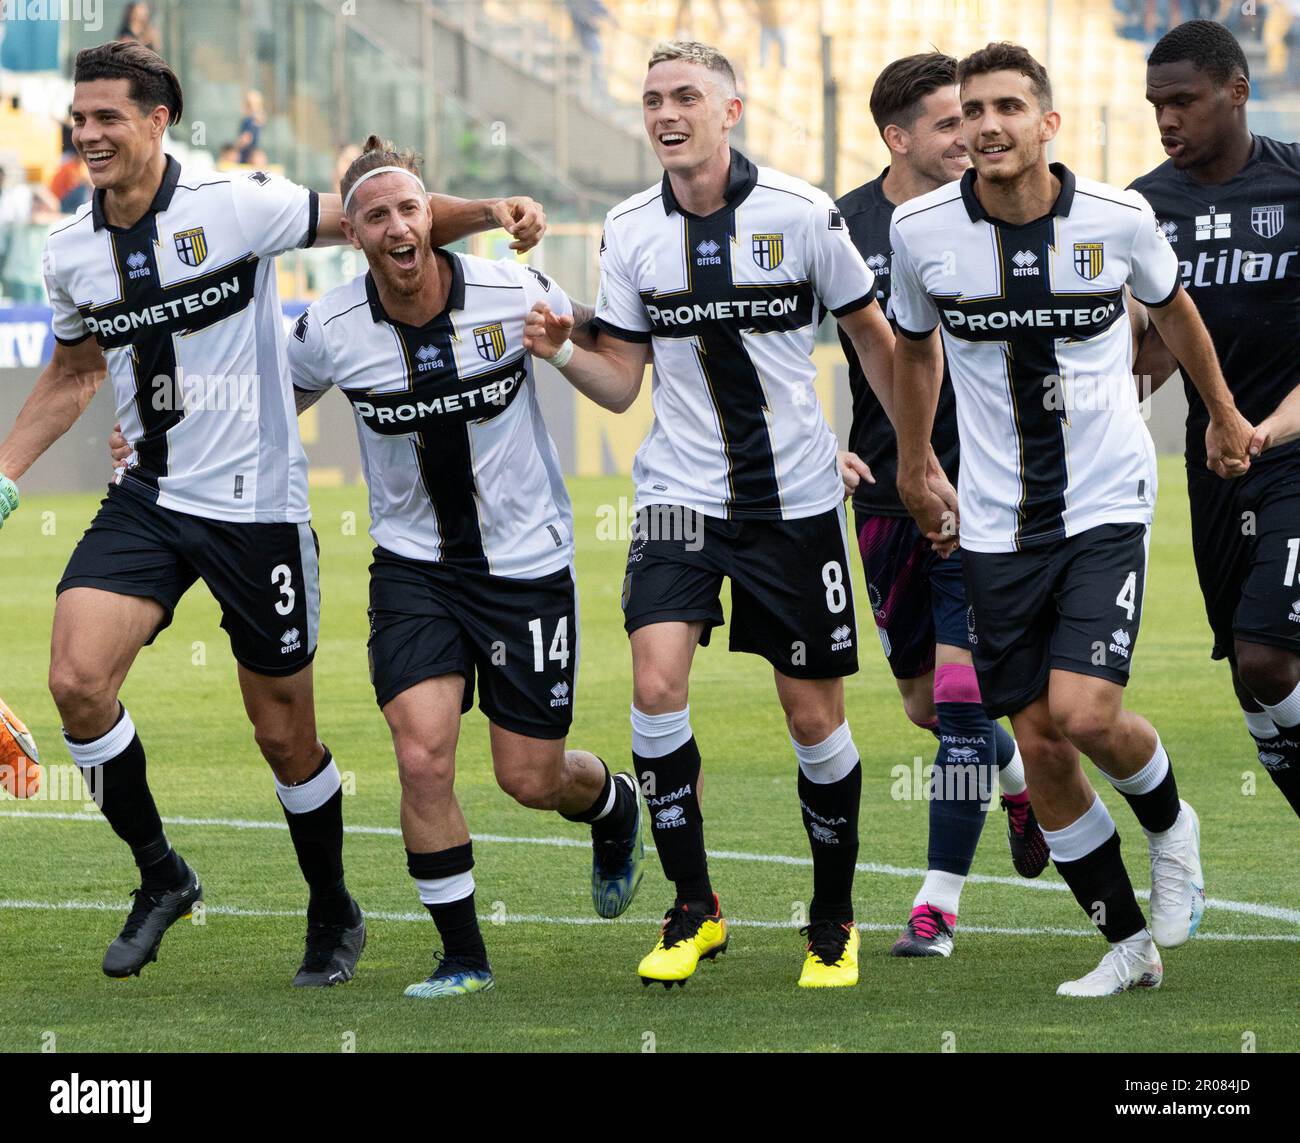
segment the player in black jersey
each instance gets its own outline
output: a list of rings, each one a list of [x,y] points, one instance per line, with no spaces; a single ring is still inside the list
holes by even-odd
[[[855,524],[873,615],[908,718],[939,737],[930,802],[927,875],[914,900],[907,926],[891,950],[896,956],[947,956],[951,953],[960,897],[980,837],[997,767],[1015,867],[1025,876],[1037,876],[1046,866],[1049,854],[1029,801],[1021,759],[1013,737],[984,713],[969,647],[968,610],[959,549],[944,559],[934,552],[902,504],[896,487],[897,443],[889,418],[866,378],[851,340],[840,330],[854,403],[848,447],[870,466],[876,482],[860,481],[853,497]],[[853,242],[875,273],[876,298],[889,313],[889,225],[895,206],[958,179],[970,166],[964,143],[954,57],[931,51],[893,61],[878,76],[869,101],[874,120],[890,152],[891,164],[876,178],[837,200]],[[945,373],[932,435],[933,448],[950,480],[957,481],[959,460],[957,417],[951,381]]]
[[[1132,184],[1151,204],[1180,260],[1183,287],[1192,295],[1210,333],[1232,394],[1243,415],[1261,428],[1257,445],[1273,437],[1272,447],[1257,454],[1246,476],[1228,483],[1207,472],[1204,442],[1207,410],[1189,381],[1186,456],[1195,563],[1214,639],[1212,658],[1229,660],[1235,690],[1260,761],[1294,810],[1300,814],[1300,443],[1266,423],[1300,381],[1300,146],[1252,134],[1246,121],[1250,84],[1247,60],[1233,35],[1219,23],[1197,20],[1178,25],[1158,42],[1148,58],[1147,91],[1168,160]],[[1153,327],[1144,338],[1134,372],[1159,386],[1179,365]]]

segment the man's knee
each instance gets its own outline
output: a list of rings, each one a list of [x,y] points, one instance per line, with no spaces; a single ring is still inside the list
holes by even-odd
[[[551,810],[557,807],[561,790],[561,777],[558,770],[547,767],[510,767],[498,772],[498,783],[501,789],[523,807],[540,810]]]
[[[65,726],[71,728],[87,720],[116,709],[117,690],[109,676],[74,661],[59,659],[51,663],[48,678],[49,690]]]
[[[937,726],[937,715],[934,701],[931,695],[921,692],[903,692],[902,697],[904,711],[908,719],[917,726],[923,729],[933,731]]]
[[[1271,705],[1279,703],[1294,691],[1300,680],[1300,657],[1284,648],[1238,641],[1234,649],[1238,678],[1257,701]]]
[[[688,680],[653,664],[637,668],[634,680],[634,703],[638,710],[651,715],[669,713],[682,709],[686,706],[688,691]]]
[[[454,788],[455,762],[454,749],[416,739],[398,741],[395,745],[400,785],[404,796],[418,799],[446,797]]]

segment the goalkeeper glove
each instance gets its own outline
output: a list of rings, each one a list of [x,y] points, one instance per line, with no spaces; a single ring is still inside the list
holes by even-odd
[[[18,489],[15,483],[0,472],[0,528],[12,512],[18,508],[20,501]]]

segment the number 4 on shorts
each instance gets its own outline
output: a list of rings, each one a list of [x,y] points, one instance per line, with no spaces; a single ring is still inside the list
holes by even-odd
[[[1127,619],[1131,622],[1134,618],[1136,606],[1136,571],[1130,571],[1115,601],[1117,606],[1125,610]]]

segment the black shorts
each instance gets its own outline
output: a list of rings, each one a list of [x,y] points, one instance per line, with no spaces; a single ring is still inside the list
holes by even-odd
[[[510,731],[536,739],[565,738],[571,725],[578,660],[577,594],[572,572],[567,568],[536,579],[514,579],[437,562],[409,559],[377,546],[370,570],[370,676],[381,709],[399,694],[422,681],[451,674],[465,675],[462,713],[472,709],[476,670],[480,681],[480,709],[494,723]]]
[[[201,578],[219,605],[235,659],[248,670],[266,676],[287,676],[310,664],[317,646],[320,602],[318,540],[307,523],[228,523],[163,508],[127,486],[112,485],[89,528],[76,547],[56,591],[82,586],[157,600],[166,614],[148,643],[172,622],[175,608],[188,589]]]
[[[960,547],[945,559],[936,554],[911,517],[884,516],[855,511],[855,521],[872,613],[892,674],[900,680],[921,677],[934,670],[936,643],[970,650],[968,612]]]
[[[992,719],[1015,713],[1032,703],[1046,689],[1051,669],[1061,669],[1126,685],[1141,620],[1147,558],[1147,524],[1105,524],[1051,545],[1004,553],[965,552],[963,562],[968,599],[971,605],[971,649],[985,709]]]
[[[1207,614],[1214,638],[1212,658],[1220,659],[1231,656],[1234,640],[1284,647],[1300,655],[1300,463],[1282,460],[1259,465],[1241,480],[1226,481],[1207,471],[1187,470],[1194,560]]]
[[[857,672],[856,630],[843,507],[803,519],[767,521],[727,521],[675,506],[653,505],[637,513],[622,594],[626,632],[661,621],[704,621],[701,644],[708,645],[712,628],[724,623],[720,597],[723,576],[731,579],[730,650],[759,654],[787,677],[832,679]]]

